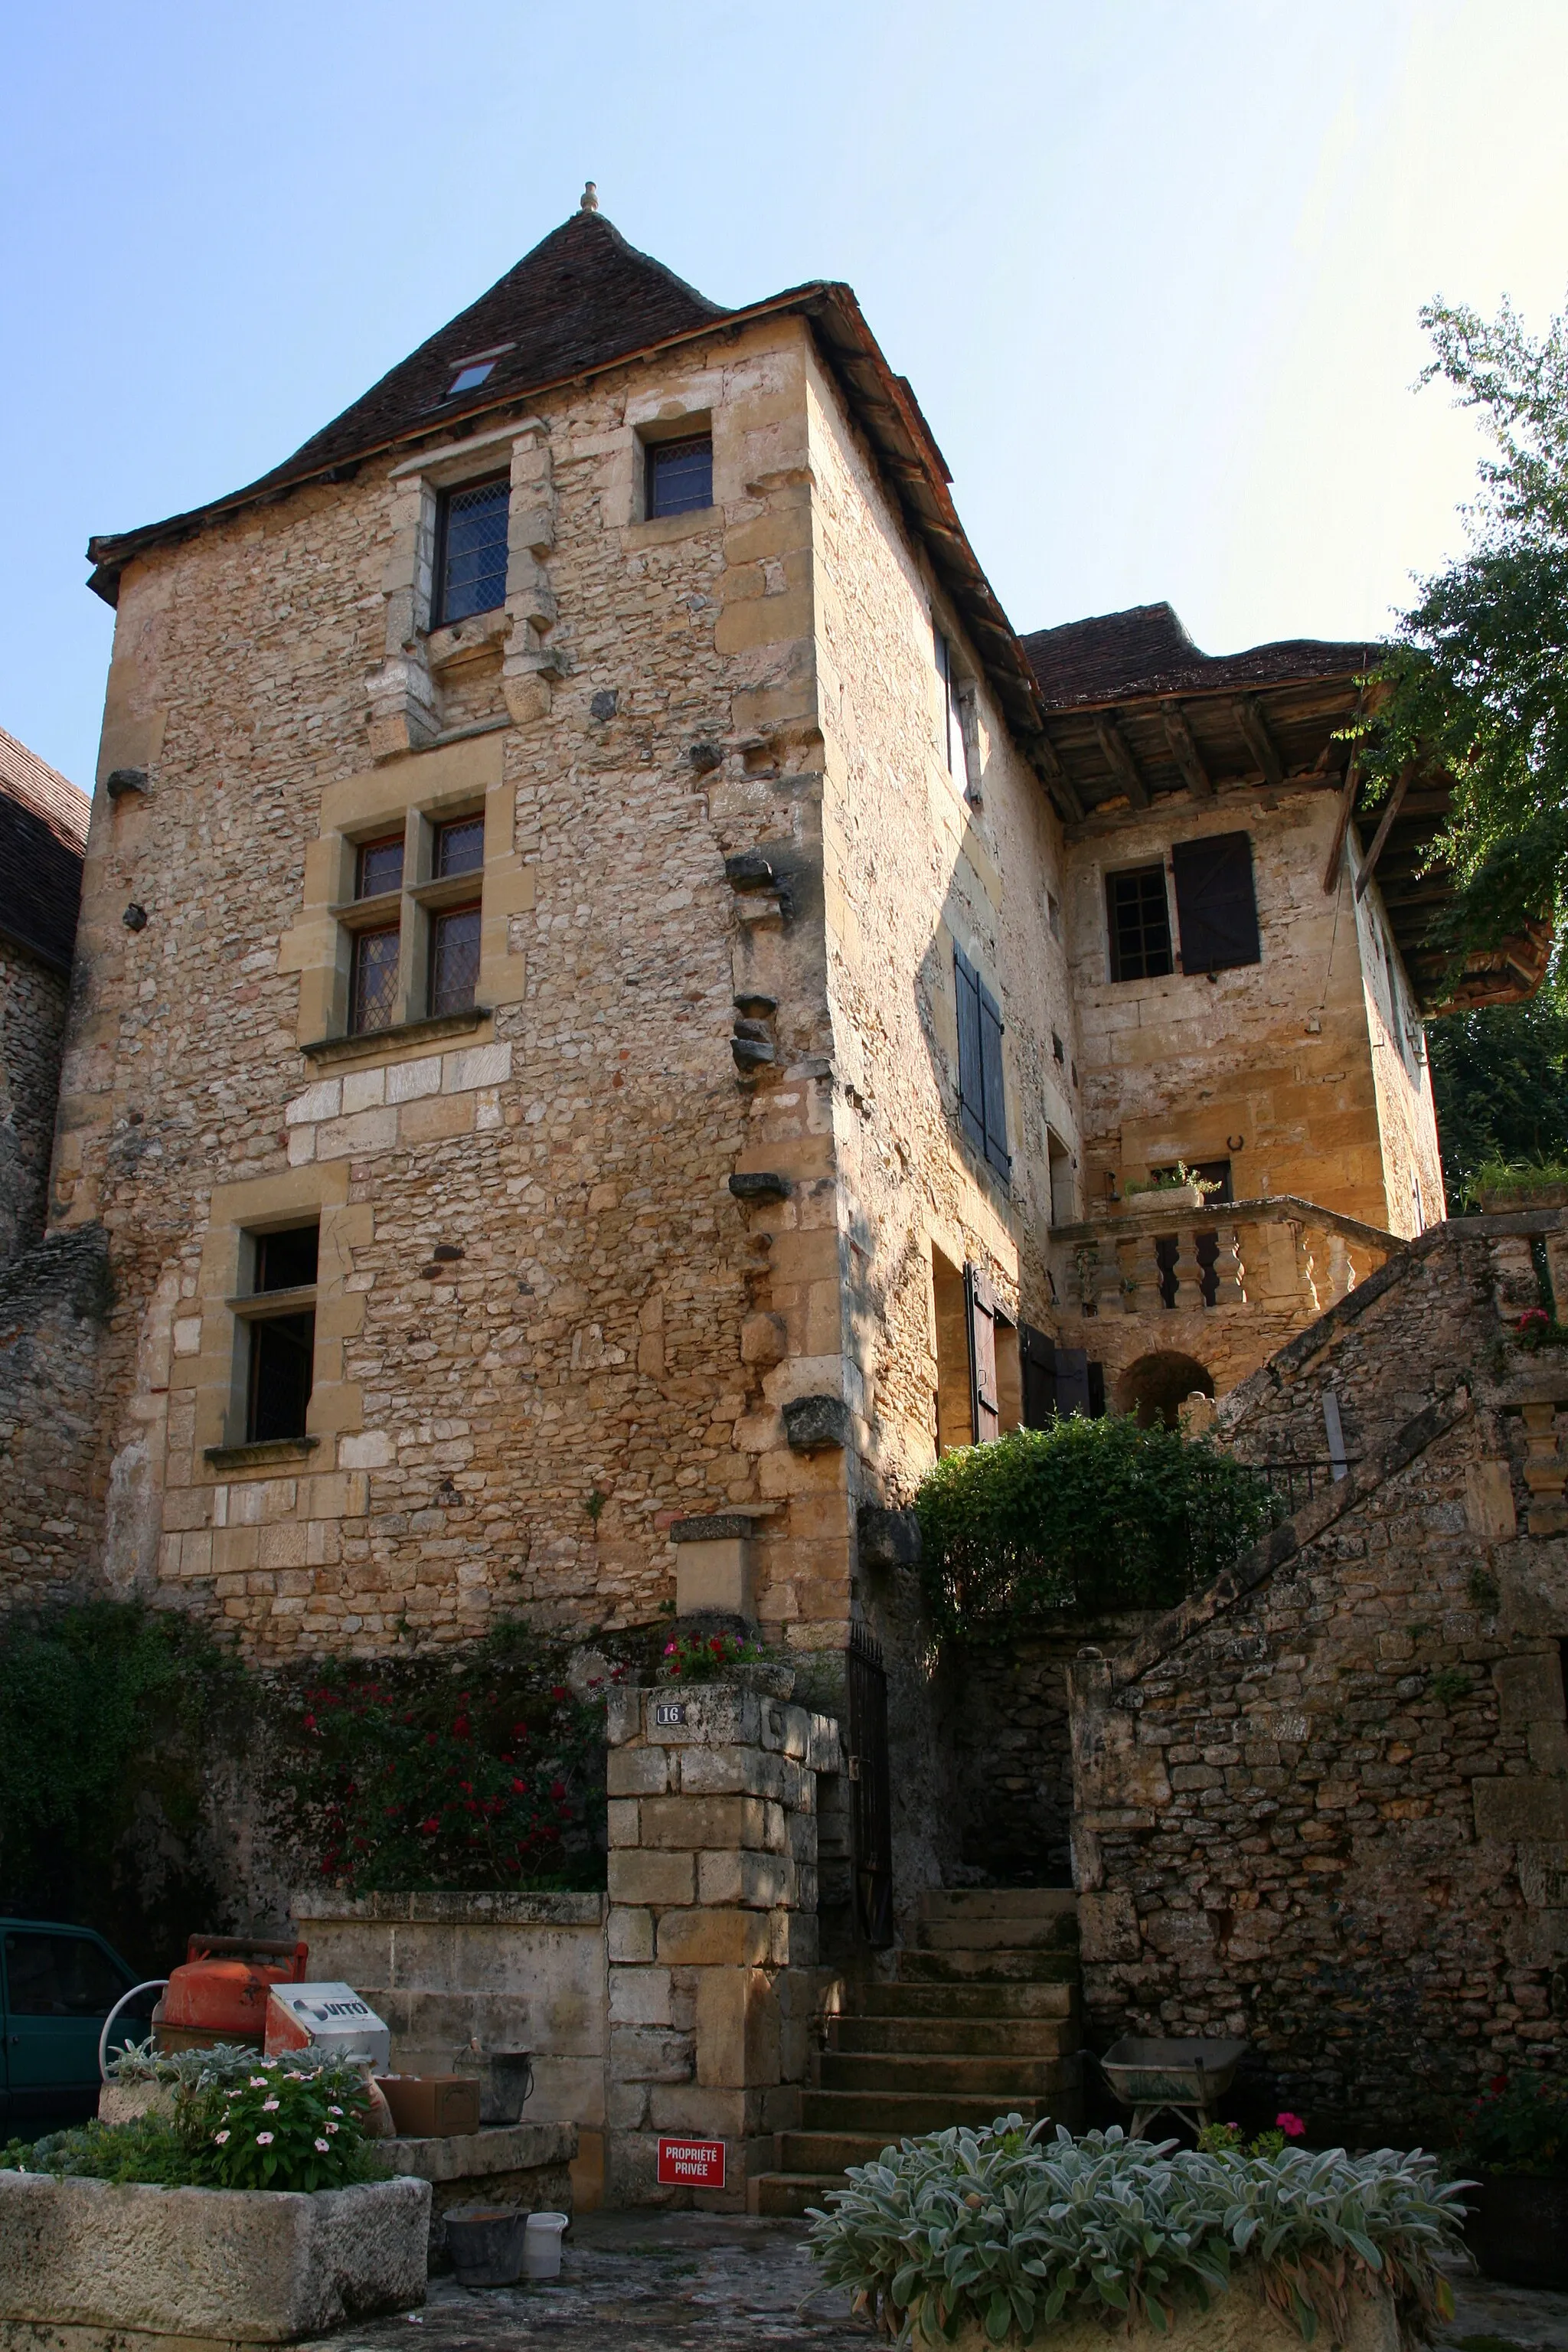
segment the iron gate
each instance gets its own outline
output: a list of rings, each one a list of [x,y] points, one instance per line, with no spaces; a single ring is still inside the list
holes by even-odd
[[[879,1643],[860,1623],[851,1625],[847,1662],[847,1749],[857,1931],[873,1948],[883,1948],[893,1943],[891,1824],[888,1738],[887,1678]]]

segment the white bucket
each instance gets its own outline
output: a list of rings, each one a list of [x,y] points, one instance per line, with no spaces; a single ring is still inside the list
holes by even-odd
[[[562,2235],[569,2226],[570,2216],[559,2212],[542,2211],[529,2215],[526,2226],[524,2244],[524,2276],[531,2280],[552,2279],[560,2275]]]

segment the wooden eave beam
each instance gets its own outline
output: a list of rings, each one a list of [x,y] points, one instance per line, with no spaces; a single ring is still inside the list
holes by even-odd
[[[1096,738],[1114,780],[1121,783],[1132,805],[1142,811],[1150,806],[1150,795],[1144,780],[1115,715],[1097,715],[1093,723]]]
[[[1085,810],[1076,787],[1068,773],[1049,736],[1044,732],[1029,739],[1029,748],[1035,752],[1039,769],[1057,804],[1058,812],[1067,821],[1077,823],[1083,821]]]
[[[1233,704],[1234,714],[1244,740],[1261,768],[1266,781],[1270,786],[1279,787],[1285,782],[1285,771],[1278,750],[1269,732],[1261,705],[1256,697],[1243,697]]]
[[[1205,766],[1184,714],[1179,704],[1172,704],[1163,712],[1164,732],[1172,755],[1194,799],[1213,801],[1215,788]]]
[[[1322,878],[1322,888],[1325,895],[1331,895],[1337,888],[1340,870],[1349,828],[1360,783],[1359,748],[1352,747],[1336,813],[1334,831]]]
[[[1357,904],[1362,900],[1373,878],[1378,862],[1399,812],[1410,783],[1412,771],[1407,767],[1397,780],[1392,791],[1361,870],[1356,878],[1354,894]]]

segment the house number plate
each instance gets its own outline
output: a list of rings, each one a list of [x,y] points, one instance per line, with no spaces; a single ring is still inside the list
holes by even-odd
[[[655,1727],[664,1727],[684,1725],[687,1721],[687,1709],[684,1702],[658,1702],[655,1708]]]

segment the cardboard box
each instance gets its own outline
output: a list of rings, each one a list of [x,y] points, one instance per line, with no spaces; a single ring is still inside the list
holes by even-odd
[[[454,2137],[479,2130],[479,2078],[454,2075],[398,2076],[390,2075],[376,2078],[390,2107],[396,2132],[399,2137]]]

